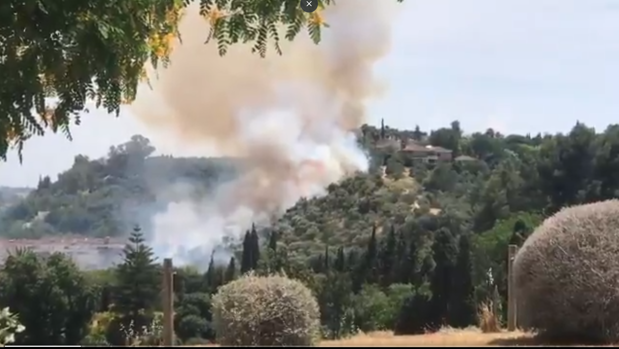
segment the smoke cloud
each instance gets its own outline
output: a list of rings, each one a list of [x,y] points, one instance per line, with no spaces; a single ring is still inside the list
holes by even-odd
[[[175,264],[189,263],[200,266],[207,264],[214,247],[220,245],[224,238],[238,238],[252,223],[267,224],[302,197],[310,197],[322,194],[326,186],[356,171],[367,170],[367,158],[356,144],[355,133],[366,120],[365,102],[384,90],[373,74],[373,65],[390,50],[390,28],[395,2],[382,0],[364,0],[362,7],[359,0],[338,0],[337,4],[323,12],[330,28],[324,30],[321,45],[314,45],[306,35],[301,33],[295,41],[282,43],[283,56],[270,52],[265,59],[251,53],[251,48],[243,44],[232,46],[226,56],[220,57],[214,44],[203,44],[209,27],[193,8],[189,10],[180,27],[183,43],[175,48],[169,68],[157,71],[157,79],[151,79],[152,90],[140,91],[132,109],[142,122],[165,133],[184,144],[205,146],[211,151],[203,156],[229,156],[243,159],[244,168],[240,178],[220,184],[211,195],[200,200],[187,199],[192,188],[185,186],[164,189],[176,193],[178,200],[168,206],[166,211],[153,217],[154,234],[152,242],[158,254],[175,258]]]

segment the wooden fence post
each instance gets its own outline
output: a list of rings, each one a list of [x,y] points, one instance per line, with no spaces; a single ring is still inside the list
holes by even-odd
[[[166,257],[163,264],[163,346],[172,346],[174,343],[174,326],[173,322],[174,312],[174,302],[173,279],[173,270],[172,259]]]
[[[517,252],[517,245],[509,245],[508,252],[508,276],[507,274],[508,283],[508,331],[515,331],[517,326],[517,304],[515,288],[515,282],[513,272],[513,267],[515,256]]]

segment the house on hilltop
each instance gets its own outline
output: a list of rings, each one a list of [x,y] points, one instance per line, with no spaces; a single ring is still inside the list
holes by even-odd
[[[429,145],[424,145],[411,141],[409,141],[400,151],[404,156],[409,158],[416,162],[422,162],[432,164],[439,162],[451,162],[453,159],[453,154],[452,150],[446,149],[441,147]]]
[[[381,124],[380,133],[375,136],[375,147],[379,149],[389,150],[399,152],[402,157],[410,160],[414,163],[418,163],[433,164],[443,162],[451,162],[455,160],[452,150],[441,147],[428,144],[428,138],[417,129],[415,134],[410,137],[399,137],[387,132],[388,128],[384,124],[384,120],[381,120]],[[469,159],[461,158],[457,162],[466,161]]]

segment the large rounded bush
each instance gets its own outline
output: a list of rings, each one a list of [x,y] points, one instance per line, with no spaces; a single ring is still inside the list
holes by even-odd
[[[514,264],[514,277],[518,307],[518,318],[522,326],[536,329],[541,333],[557,339],[573,339],[609,342],[616,342],[619,338],[619,200],[611,200],[602,202],[566,208],[544,221],[525,242],[516,256]]]
[[[300,282],[281,276],[258,277],[250,274],[242,277],[220,288],[217,294],[212,298],[213,319],[218,344],[225,346],[310,346],[316,344],[319,334],[319,310],[316,300],[309,289]]]

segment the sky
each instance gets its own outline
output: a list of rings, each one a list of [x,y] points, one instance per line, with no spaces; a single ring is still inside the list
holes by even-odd
[[[392,49],[387,57],[376,66],[376,72],[389,88],[380,99],[369,103],[370,124],[379,124],[382,117],[389,126],[409,129],[418,125],[423,129],[433,129],[449,125],[452,120],[459,120],[465,132],[481,131],[490,127],[505,133],[567,132],[578,120],[601,131],[609,124],[619,120],[619,1],[610,0],[405,0],[394,23]],[[0,186],[35,186],[40,176],[49,175],[53,178],[71,166],[75,155],[82,154],[95,158],[104,156],[111,145],[123,143],[135,134],[141,134],[151,139],[161,152],[176,155],[197,155],[194,150],[188,149],[141,125],[126,110],[117,118],[100,111],[92,111],[83,117],[82,125],[73,128],[73,141],[69,141],[60,134],[50,134],[29,140],[24,149],[22,165],[14,152],[9,154],[7,163],[0,163]]]

